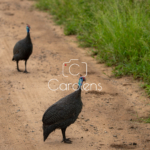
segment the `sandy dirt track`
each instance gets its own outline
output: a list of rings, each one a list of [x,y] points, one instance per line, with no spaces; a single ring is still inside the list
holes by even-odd
[[[108,68],[103,64],[98,64],[94,59],[87,55],[87,50],[78,47],[73,36],[68,37],[63,35],[63,30],[54,24],[50,15],[36,10],[31,6],[35,3],[33,1],[21,0],[0,0],[0,150],[100,150],[127,149],[150,150],[150,125],[134,121],[139,117],[148,117],[150,108],[149,99],[145,95],[143,90],[139,87],[139,83],[130,77],[128,77],[117,79],[110,77],[110,68]],[[42,119],[43,114],[48,107],[61,98],[74,91],[71,88],[66,91],[62,91],[59,89],[56,91],[51,91],[48,87],[48,80],[57,78],[58,82],[51,81],[51,86],[56,87],[62,83],[78,83],[78,77],[71,76],[66,69],[65,74],[69,76],[65,78],[62,74],[62,64],[69,61],[71,59],[79,59],[77,64],[81,64],[80,74],[85,74],[85,69],[82,62],[87,62],[88,72],[86,79],[89,84],[94,83],[96,84],[101,83],[102,88],[102,92],[96,92],[93,85],[89,92],[83,90],[82,93],[83,109],[76,122],[67,128],[66,135],[74,142],[70,144],[61,143],[62,137],[61,131],[57,130],[51,134],[45,142],[43,142]],[[31,37],[33,44],[33,52],[27,63],[27,69],[30,73],[26,74],[22,72],[17,72],[16,67],[16,63],[12,62],[13,48],[17,41],[23,39],[26,35],[26,26],[27,22],[31,27]],[[22,71],[24,70],[24,61],[20,61],[19,66]],[[74,73],[78,72],[77,66],[70,70]]]

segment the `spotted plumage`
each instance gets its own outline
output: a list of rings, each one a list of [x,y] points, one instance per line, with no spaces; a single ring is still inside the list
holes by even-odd
[[[33,46],[32,43],[30,36],[30,27],[28,24],[26,27],[27,32],[27,36],[23,39],[17,42],[15,46],[14,47],[13,52],[13,56],[12,60],[15,61],[16,61],[17,65],[17,70],[20,71],[18,64],[19,61],[21,60],[25,60],[25,71],[23,72],[27,73],[26,65],[27,61],[32,53]]]
[[[72,142],[68,139],[66,139],[65,132],[67,127],[75,122],[78,116],[82,109],[81,92],[81,87],[84,80],[85,82],[85,77],[80,77],[78,85],[79,85],[78,89],[74,92],[61,99],[47,109],[43,116],[43,120],[42,118],[43,124],[43,131],[44,141],[46,140],[50,133],[54,131],[56,129],[61,129],[63,137],[63,142],[67,143],[71,143]]]

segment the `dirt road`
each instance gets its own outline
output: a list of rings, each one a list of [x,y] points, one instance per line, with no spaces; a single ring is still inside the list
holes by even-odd
[[[119,79],[115,79],[110,76],[111,69],[102,64],[98,64],[94,59],[87,55],[87,51],[78,47],[73,36],[68,37],[63,35],[62,29],[54,24],[48,14],[35,10],[32,6],[35,2],[24,0],[0,0],[0,150],[80,150],[96,150],[127,149],[150,150],[150,125],[134,121],[139,117],[148,117],[150,108],[149,99],[144,96],[143,90],[139,88],[138,82],[129,77]],[[62,66],[65,61],[69,63],[70,59],[79,59],[70,62],[71,65],[75,61],[76,63],[81,65],[80,74],[86,74],[86,68],[82,62],[86,62],[88,71],[86,79],[89,85],[95,82],[95,86],[100,83],[102,90],[100,92],[92,85],[89,91],[83,90],[82,93],[83,109],[76,122],[67,128],[66,135],[74,142],[71,144],[67,144],[61,143],[62,138],[61,131],[57,130],[51,134],[45,142],[43,142],[42,121],[41,122],[43,114],[48,107],[55,102],[69,93],[74,92],[70,85],[68,90],[68,82],[73,84],[78,82],[78,77],[70,75],[67,67],[70,65],[66,63],[64,73],[67,77],[62,76]],[[26,36],[26,26],[27,22],[31,27],[31,37],[33,44],[33,53],[27,63],[27,70],[31,73],[25,74],[22,72],[17,72],[16,67],[16,63],[12,61],[12,54],[15,43]],[[55,91],[50,90],[48,87],[48,82],[52,79],[58,79],[50,81],[50,88],[57,88],[61,83],[65,83]],[[75,65],[70,72],[74,74],[78,73],[79,67]],[[20,61],[19,65],[21,70],[24,70],[24,61]],[[67,83],[67,90],[64,91],[60,90],[66,88]]]

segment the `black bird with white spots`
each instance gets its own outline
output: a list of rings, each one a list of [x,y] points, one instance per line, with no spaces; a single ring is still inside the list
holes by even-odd
[[[65,134],[66,128],[75,122],[78,116],[82,109],[82,104],[83,106],[81,99],[81,87],[83,83],[84,80],[85,82],[85,77],[81,76],[79,79],[78,85],[78,89],[72,93],[61,99],[47,109],[43,116],[43,120],[42,118],[43,124],[43,131],[44,141],[46,140],[50,133],[54,131],[56,129],[61,129],[63,138],[63,142],[66,143],[71,143],[73,142],[69,139],[67,139]]]
[[[12,60],[15,61],[16,61],[17,65],[17,70],[20,71],[19,66],[18,64],[20,60],[25,60],[25,69],[24,73],[27,73],[27,71],[26,67],[27,61],[32,53],[33,46],[32,43],[30,36],[30,27],[28,24],[26,27],[27,32],[27,36],[23,39],[19,41],[18,41],[14,47],[13,52],[13,56]]]

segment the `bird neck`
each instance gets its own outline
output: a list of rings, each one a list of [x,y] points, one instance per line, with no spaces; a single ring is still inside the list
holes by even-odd
[[[83,79],[80,78],[78,82],[78,86],[80,89],[83,83]]]
[[[77,91],[78,89],[81,93],[81,86],[78,85]]]
[[[26,35],[27,42],[31,42],[30,33],[31,32],[27,32],[27,37]]]
[[[76,97],[81,97],[81,87],[78,86],[78,89],[76,91]]]

